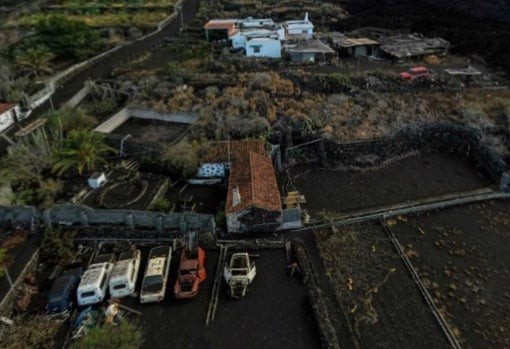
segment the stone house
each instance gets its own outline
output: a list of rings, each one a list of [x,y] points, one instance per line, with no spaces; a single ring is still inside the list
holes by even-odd
[[[274,170],[271,159],[261,154],[254,152],[249,152],[246,156],[232,164],[230,171],[226,204],[225,210],[228,233],[266,232],[275,230],[280,227],[282,220],[282,204]]]

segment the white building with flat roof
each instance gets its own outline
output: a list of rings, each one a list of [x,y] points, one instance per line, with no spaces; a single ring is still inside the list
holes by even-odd
[[[298,20],[286,21],[283,25],[285,29],[287,36],[291,38],[294,36],[302,36],[310,40],[313,36],[313,32],[314,26],[312,22],[308,18],[308,13],[305,13],[304,20]]]

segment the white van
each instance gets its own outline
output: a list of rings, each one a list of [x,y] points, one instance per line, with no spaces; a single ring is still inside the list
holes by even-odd
[[[159,246],[151,249],[150,252],[141,288],[140,297],[140,303],[158,302],[164,299],[171,260],[172,248],[169,246]]]
[[[109,282],[109,290],[111,297],[118,298],[127,296],[133,294],[135,291],[135,287],[138,275],[140,264],[141,255],[140,250],[134,250],[130,249],[121,254],[113,269]]]
[[[113,269],[115,258],[113,254],[106,254],[95,257],[93,261],[83,275],[77,290],[77,298],[79,306],[83,306],[102,302],[105,298],[108,284],[108,280]]]

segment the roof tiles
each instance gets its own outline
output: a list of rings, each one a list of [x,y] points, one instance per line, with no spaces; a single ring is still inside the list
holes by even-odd
[[[254,152],[250,152],[249,155],[239,160],[234,164],[229,177],[226,207],[226,213],[232,213],[239,212],[252,206],[272,211],[278,211],[282,208],[280,195],[273,166],[270,158]],[[235,188],[239,191],[240,203],[234,206],[233,200],[234,194],[233,194]]]

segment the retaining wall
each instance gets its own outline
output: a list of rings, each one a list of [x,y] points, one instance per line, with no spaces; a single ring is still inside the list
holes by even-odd
[[[296,151],[292,150],[288,151],[287,157],[293,158],[298,161],[304,159],[308,160],[312,159],[327,166],[366,167],[378,166],[388,159],[416,151],[423,152],[444,152],[453,153],[471,162],[476,166],[484,170],[493,179],[499,181],[504,173],[508,171],[509,167],[498,152],[492,146],[482,143],[482,135],[478,130],[468,127],[446,123],[429,124],[410,126],[403,128],[389,137],[373,140],[342,142],[337,142],[325,140],[300,148]]]
[[[33,207],[0,207],[0,224],[11,225],[21,225],[26,227],[30,227],[34,224],[73,226],[110,225],[124,226],[129,229],[148,229],[157,231],[178,230],[185,232],[189,229],[194,230],[205,230],[215,232],[214,216],[209,214],[171,213],[165,213],[149,211],[127,210],[93,209],[83,205],[64,204],[66,205],[58,205],[42,212]]]

